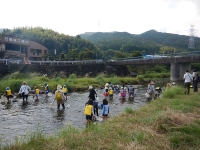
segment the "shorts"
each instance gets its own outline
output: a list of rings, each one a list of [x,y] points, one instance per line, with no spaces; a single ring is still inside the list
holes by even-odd
[[[12,95],[5,96],[7,97],[5,98],[9,99],[13,97]]]
[[[45,94],[48,94],[49,92],[50,91],[45,91]]]
[[[34,94],[35,97],[38,97],[40,95],[38,94]]]
[[[92,115],[86,115],[86,120],[92,120]]]
[[[64,104],[64,101],[62,100],[57,100],[57,104]]]

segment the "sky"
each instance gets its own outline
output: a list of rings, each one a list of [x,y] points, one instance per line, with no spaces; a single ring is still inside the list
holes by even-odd
[[[140,34],[153,29],[159,32],[171,33],[190,36],[192,33],[196,37],[200,37],[200,8],[200,0],[0,0],[1,19],[0,24],[0,28],[6,28],[11,29],[19,27],[41,27],[47,29],[51,29],[57,32],[72,36],[75,36],[87,32],[111,32],[115,31],[122,32],[127,32],[133,34]]]

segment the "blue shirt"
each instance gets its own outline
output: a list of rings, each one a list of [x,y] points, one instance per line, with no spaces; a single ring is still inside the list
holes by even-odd
[[[102,111],[102,115],[108,115],[109,113],[109,105],[103,105]]]

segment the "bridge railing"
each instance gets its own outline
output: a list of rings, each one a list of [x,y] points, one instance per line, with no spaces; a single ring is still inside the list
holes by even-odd
[[[54,65],[67,64],[89,64],[94,63],[92,64],[96,63],[100,64],[98,63],[103,63],[103,60],[99,59],[97,60],[85,60],[69,61],[33,61],[29,60],[30,64],[37,64],[41,65],[46,64]],[[0,59],[0,63],[3,63],[7,65],[8,64],[22,64],[22,61],[21,60],[5,59]]]
[[[111,60],[107,60],[107,62],[122,62],[126,61],[124,62],[131,61],[146,60],[153,59],[151,60],[157,59],[172,58],[178,58],[185,57],[194,56],[198,56],[200,55],[200,51],[194,51],[190,52],[184,52],[176,53],[164,54],[148,55],[136,57],[120,58],[115,59]]]
[[[157,59],[161,59],[165,60],[169,58],[178,58],[191,57],[200,56],[200,51],[193,51],[191,52],[184,52],[176,53],[164,54],[148,55],[136,57],[120,58],[115,59],[111,60],[110,60],[105,61],[109,63],[122,62],[127,62],[140,61],[153,60],[153,61]],[[53,65],[68,64],[85,64],[98,63],[103,63],[103,61],[102,59],[99,59],[95,60],[85,60],[67,61],[35,61],[29,60],[30,64],[40,64],[38,65],[47,64]],[[0,59],[0,63],[11,64],[21,64],[23,63],[19,60],[7,59]]]
[[[103,60],[99,59],[97,60],[84,60],[70,61],[32,61],[30,60],[28,61],[32,64],[41,64],[39,65],[45,64],[56,65],[71,64],[87,64],[94,63],[92,64],[97,63],[103,63]]]

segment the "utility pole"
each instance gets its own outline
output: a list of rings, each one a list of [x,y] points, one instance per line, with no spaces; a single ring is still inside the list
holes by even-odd
[[[190,35],[189,39],[188,48],[193,49],[195,48],[194,39],[194,31],[195,31],[193,27],[195,26],[193,25],[189,25],[191,26],[190,31]]]
[[[98,19],[98,33],[99,31],[100,25],[100,21]]]

